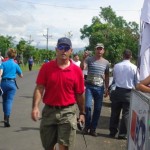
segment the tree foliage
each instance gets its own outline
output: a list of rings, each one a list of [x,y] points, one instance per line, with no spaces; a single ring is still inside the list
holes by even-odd
[[[89,40],[89,46],[86,48],[91,51],[94,50],[96,44],[101,42],[104,43],[106,52],[105,53],[105,57],[113,64],[121,60],[122,58],[122,51],[127,48],[132,50],[134,60],[138,59],[137,58],[138,50],[139,28],[138,24],[135,22],[127,22],[121,16],[117,16],[110,6],[104,8],[100,7],[100,13],[96,16],[92,18],[92,22],[91,25],[85,25],[80,29],[81,35],[81,39],[88,38]],[[13,44],[17,42],[15,42],[15,37],[7,36],[0,35],[0,50],[3,56],[6,56],[6,52],[8,48],[16,48],[17,50],[18,56],[17,58],[24,64],[26,64],[29,57],[33,56],[35,63],[44,63],[42,62],[46,59],[50,59],[48,60],[54,59],[56,54],[55,51],[42,49],[35,48],[34,46],[31,46],[29,42],[24,40],[23,38],[17,43],[19,44]],[[73,35],[70,30],[66,36],[70,37],[70,39]],[[79,56],[82,57],[83,51],[79,51]]]
[[[8,49],[9,48],[16,48],[17,50],[17,58],[16,58],[18,62],[18,63],[22,63],[23,65],[27,63],[28,58],[31,56],[33,56],[35,63],[43,63],[44,61],[44,59],[46,59],[50,60],[55,58],[55,51],[42,49],[43,50],[39,49],[35,48],[35,47],[30,45],[28,41],[25,41],[22,37],[21,39],[16,46],[14,43],[15,43],[15,37],[7,36],[6,37],[1,35],[0,38],[0,51],[3,57],[4,56],[5,58],[6,54],[6,53]]]
[[[8,36],[8,34],[5,38],[3,35],[0,35],[0,50],[2,55],[5,56],[6,50],[10,47],[14,47],[14,41],[15,37]]]
[[[113,64],[114,64],[122,59],[122,53],[124,49],[130,49],[133,53],[133,58],[136,59],[137,59],[138,47],[139,32],[139,27],[137,23],[135,22],[131,22],[127,23],[126,20],[123,19],[123,17],[117,17],[116,13],[114,12],[110,6],[104,8],[100,7],[101,10],[99,16],[93,17],[92,22],[92,24],[88,26],[89,25],[84,25],[83,28],[80,29],[81,34],[81,39],[88,38],[89,40],[89,45],[87,48],[90,50],[94,50],[95,45],[98,43],[104,43],[106,52],[105,53],[105,57]]]
[[[39,49],[37,49],[33,46],[32,46],[27,42],[23,39],[22,39],[17,46],[17,50],[19,55],[20,55],[20,59],[26,64],[30,56],[32,56],[34,60],[34,62],[39,64],[40,63],[44,63],[42,62],[46,59],[50,60],[55,58],[55,52],[51,50]]]

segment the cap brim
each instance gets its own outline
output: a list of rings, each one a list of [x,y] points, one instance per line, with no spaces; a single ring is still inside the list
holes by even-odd
[[[64,44],[69,46],[71,45],[63,42],[56,45]]]
[[[102,46],[96,46],[96,48],[105,48]]]

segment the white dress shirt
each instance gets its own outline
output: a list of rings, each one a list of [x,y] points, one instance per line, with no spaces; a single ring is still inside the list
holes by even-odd
[[[130,62],[130,60],[123,60],[122,62],[118,63],[114,66],[113,75],[116,87],[119,87],[127,89],[131,89],[135,88],[135,86],[137,82],[137,67],[135,65]]]

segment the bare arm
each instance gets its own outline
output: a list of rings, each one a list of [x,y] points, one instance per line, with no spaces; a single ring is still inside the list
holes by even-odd
[[[85,121],[85,98],[84,94],[76,94],[76,99],[79,110],[79,122],[80,120],[83,124]]]
[[[136,86],[136,89],[142,91],[143,92],[150,93],[150,87],[144,85],[140,83],[139,82]]]
[[[80,67],[83,71],[87,66],[87,65],[85,61],[88,56],[89,56],[89,52],[87,51],[85,51],[83,55],[83,59],[81,61]]]
[[[103,96],[107,97],[109,94],[108,88],[109,86],[109,73],[106,73],[105,76],[105,95]]]
[[[87,64],[86,65],[84,57],[81,61],[80,68],[83,70],[86,68]]]
[[[35,88],[33,96],[32,109],[31,116],[34,121],[37,121],[39,119],[40,115],[39,107],[44,91],[44,86],[42,85],[37,85]]]
[[[148,77],[141,81],[140,82],[141,84],[148,85],[150,84],[150,74]]]
[[[150,93],[150,87],[148,86],[150,83],[150,76],[148,76],[148,77],[141,81],[139,81],[141,82],[136,85],[136,89],[141,91],[144,92]]]
[[[23,78],[23,74],[20,74],[19,77],[22,78]]]
[[[0,71],[0,79],[2,75],[3,74],[3,70],[1,68]]]

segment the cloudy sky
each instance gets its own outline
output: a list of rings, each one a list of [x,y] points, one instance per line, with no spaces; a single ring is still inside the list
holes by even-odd
[[[90,25],[92,20],[93,16],[98,16],[100,11],[100,7],[107,7],[110,5],[115,12],[116,12],[117,16],[123,16],[124,19],[128,21],[136,21],[139,25],[140,21],[140,15],[141,9],[143,5],[144,0],[86,0],[0,0],[0,34],[6,36],[4,35],[16,36],[16,41],[20,40],[21,37],[28,41],[33,41],[31,44],[38,47],[42,45],[46,45],[46,37],[43,35],[47,35],[47,30],[49,36],[48,40],[49,46],[55,46],[58,38],[64,36],[69,32],[73,35],[72,40],[74,49],[75,48],[83,47],[88,45],[88,40],[80,40],[80,28],[83,28],[84,25]]]

